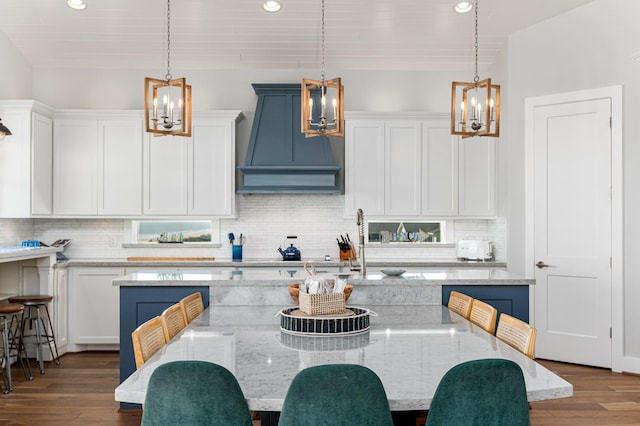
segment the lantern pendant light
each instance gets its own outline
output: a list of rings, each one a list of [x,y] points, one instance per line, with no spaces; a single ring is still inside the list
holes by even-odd
[[[1,141],[7,136],[12,135],[12,132],[2,123],[2,119],[0,117],[0,141]]]
[[[320,81],[304,79],[301,88],[301,128],[306,137],[323,136],[344,136],[344,88],[339,77],[325,81],[325,2],[322,0],[321,40],[322,52],[322,69]]]
[[[170,0],[167,0],[167,72],[164,80],[145,77],[145,121],[146,131],[157,136],[170,135],[191,137],[191,86],[186,84],[186,78],[173,79],[170,70]]]
[[[478,74],[478,1],[475,0],[475,74],[473,82],[452,82],[451,113],[451,134],[461,136],[465,138],[476,136],[499,137],[500,125],[500,86],[492,84],[490,77],[480,81]]]

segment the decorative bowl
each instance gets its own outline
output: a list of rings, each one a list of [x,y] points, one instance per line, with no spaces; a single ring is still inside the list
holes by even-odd
[[[389,276],[399,276],[403,274],[403,273],[407,271],[403,269],[382,269],[381,272],[386,275]]]
[[[299,302],[299,284],[292,284],[288,286],[288,290],[291,297],[296,304],[300,303]],[[349,284],[346,284],[344,291],[345,299],[345,303],[350,296],[353,289],[353,285]]]

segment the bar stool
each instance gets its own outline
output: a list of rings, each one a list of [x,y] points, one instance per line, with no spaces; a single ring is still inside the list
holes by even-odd
[[[47,304],[53,300],[53,296],[47,295],[23,295],[9,298],[9,303],[18,303],[24,305],[24,310],[21,321],[22,336],[24,345],[32,344],[36,346],[40,369],[40,373],[44,375],[44,361],[43,346],[47,345],[52,357],[52,362],[56,365],[60,365],[58,350],[53,327]],[[35,327],[35,333],[26,333],[25,327],[28,323],[30,331]],[[28,341],[27,339],[33,339],[33,342]]]
[[[0,366],[5,368],[4,379],[6,386],[3,392],[6,394],[13,390],[12,384],[11,363],[12,352],[15,351],[16,358],[20,361],[26,380],[32,380],[33,378],[25,350],[23,344],[19,316],[21,317],[24,311],[24,305],[16,303],[4,303],[0,305],[0,323],[2,327],[2,335],[3,347],[2,360]],[[27,359],[26,366],[24,360]]]

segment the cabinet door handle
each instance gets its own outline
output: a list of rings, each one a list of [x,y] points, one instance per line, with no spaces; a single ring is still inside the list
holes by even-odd
[[[536,264],[537,267],[541,269],[544,268],[548,267],[550,266],[546,264],[542,261],[538,261]]]

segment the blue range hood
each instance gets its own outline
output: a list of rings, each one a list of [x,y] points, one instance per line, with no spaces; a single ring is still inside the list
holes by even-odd
[[[301,194],[317,193],[330,194],[340,194],[341,190],[337,183],[337,176],[340,170],[333,158],[329,138],[325,137],[306,138],[301,131],[301,84],[252,84],[258,98],[245,164],[238,167],[244,178],[244,185],[236,192],[243,194],[257,193],[270,194],[280,193]]]

